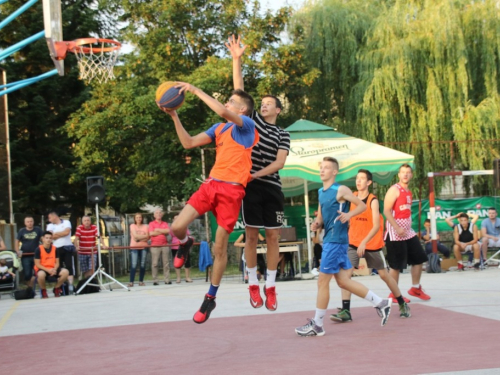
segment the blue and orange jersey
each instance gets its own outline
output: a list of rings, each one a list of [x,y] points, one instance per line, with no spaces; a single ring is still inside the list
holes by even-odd
[[[241,116],[244,125],[240,127],[233,123],[220,123],[213,126],[206,132],[216,144],[216,161],[210,173],[210,177],[221,181],[240,184],[245,187],[250,178],[250,172],[252,165],[251,156],[252,148],[257,144],[259,137],[254,121],[246,116]]]

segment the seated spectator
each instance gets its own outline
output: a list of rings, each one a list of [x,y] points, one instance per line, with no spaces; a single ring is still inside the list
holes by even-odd
[[[472,251],[474,255],[474,267],[478,268],[480,260],[480,249],[478,241],[478,231],[476,225],[469,222],[469,216],[463,212],[459,217],[459,223],[454,230],[454,254],[458,262],[458,270],[463,272],[464,268],[462,258],[462,254],[467,253]]]
[[[15,274],[9,270],[8,266],[7,265],[7,261],[4,259],[0,259],[0,283],[3,284],[7,284],[12,282],[15,278]]]
[[[60,297],[62,293],[61,285],[68,279],[69,274],[68,270],[60,267],[59,252],[53,244],[53,235],[51,232],[47,231],[42,234],[41,240],[43,242],[35,252],[35,265],[34,269],[38,279],[38,283],[41,289],[42,298],[48,298],[46,287],[46,281],[57,280],[54,292],[55,297]]]
[[[28,286],[33,287],[34,275],[34,253],[40,244],[40,239],[43,232],[41,228],[34,225],[34,218],[31,216],[26,216],[24,220],[25,227],[20,229],[17,235],[15,243],[15,249],[19,258],[21,259],[24,277],[24,281]]]
[[[489,247],[500,247],[500,220],[497,216],[497,211],[494,207],[488,208],[488,218],[483,220],[481,224],[481,248],[484,260],[488,259],[487,258],[487,252]]]
[[[0,251],[4,251],[7,250],[6,246],[2,237],[0,235]]]
[[[421,234],[421,239],[424,240],[425,244],[425,250],[427,255],[428,255],[433,252],[432,247],[431,230],[430,225],[431,227],[430,219],[426,219],[424,222],[424,230],[421,231],[420,236]],[[449,258],[450,254],[450,249],[448,248],[443,244],[439,241],[439,234],[437,234],[437,248],[440,253],[446,258]]]
[[[454,223],[454,219],[458,219],[460,215],[464,214],[465,213],[461,212],[456,215],[446,218],[445,217],[445,221],[453,230],[457,224],[458,225],[455,221]],[[479,215],[471,213],[466,213],[469,218],[471,223],[475,225],[479,218]]]
[[[266,272],[266,261],[263,254],[257,252],[257,266],[258,268],[257,273],[257,277],[259,282],[263,276]],[[245,241],[246,237],[246,233],[242,233],[234,243],[235,246],[244,248]],[[265,237],[258,233],[258,243],[260,244],[265,243]],[[244,254],[244,250],[243,248],[241,260],[245,262]],[[245,274],[245,283],[249,282],[248,281],[248,276],[249,275]]]

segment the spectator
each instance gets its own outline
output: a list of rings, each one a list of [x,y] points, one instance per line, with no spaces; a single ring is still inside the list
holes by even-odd
[[[140,255],[140,263],[139,286],[145,286],[144,280],[147,251],[149,237],[149,230],[148,225],[143,223],[143,215],[140,213],[136,213],[134,217],[134,223],[130,225],[130,247],[142,247],[142,249],[131,249],[130,251],[131,263],[129,288],[134,286],[135,275],[139,257]]]
[[[77,227],[75,234],[74,245],[78,254],[79,265],[84,278],[90,277],[92,275],[97,263],[97,257],[96,240],[98,235],[97,226],[91,223],[91,217],[86,215],[82,217],[82,224]],[[101,238],[100,240],[101,246],[104,247]]]
[[[488,247],[500,247],[500,220],[497,216],[497,211],[494,207],[488,208],[488,218],[483,220],[481,224],[481,238],[482,236],[481,248],[484,260],[487,260],[487,255]],[[477,268],[479,265],[473,265]]]
[[[26,216],[24,220],[25,227],[20,229],[17,235],[15,243],[15,250],[22,263],[23,273],[25,282],[28,286],[33,287],[34,275],[33,271],[34,265],[34,256],[35,250],[39,247],[42,231],[40,227],[34,225],[34,218],[31,216]],[[21,248],[19,245],[21,242]]]
[[[2,237],[0,235],[0,251],[3,251],[7,250],[5,243]]]
[[[76,272],[75,259],[77,254],[76,249],[71,240],[71,223],[67,220],[61,219],[55,211],[49,213],[48,218],[50,223],[47,227],[47,230],[53,234],[52,241],[53,239],[53,244],[58,250],[59,259],[61,260],[61,267],[65,267],[69,273],[68,279],[69,283],[69,292],[71,295],[74,291],[73,283]]]
[[[431,228],[430,229],[431,222],[430,224],[430,219],[426,219],[424,222],[424,230],[421,231],[420,235],[422,239],[425,243],[425,250],[427,255],[431,254],[433,250],[432,249]],[[439,234],[437,234],[437,248],[440,253],[446,258],[449,258],[450,254],[450,249],[449,249],[443,244],[439,241]]]
[[[312,234],[311,235],[313,246],[314,261],[313,266],[314,266],[311,272],[314,276],[319,276],[319,272],[318,269],[320,268],[321,258],[323,248],[322,248],[324,233],[324,229],[321,229],[310,233]]]
[[[461,212],[456,215],[446,218],[445,217],[445,222],[453,229],[458,224],[453,221],[454,219],[458,219],[458,217],[464,212]],[[479,218],[479,215],[471,213],[467,213],[468,217],[469,217],[472,224],[476,224]]]
[[[154,212],[154,216],[155,220],[149,223],[149,235],[151,239],[152,269],[153,285],[158,285],[158,265],[160,257],[162,256],[164,277],[165,284],[172,284],[170,280],[170,252],[167,240],[167,236],[170,232],[169,226],[166,222],[162,221],[163,213],[162,209],[156,209]]]
[[[476,225],[471,223],[467,214],[463,213],[459,217],[459,223],[454,230],[454,254],[458,262],[458,270],[464,271],[462,254],[473,251],[474,255],[474,266],[479,268],[480,252],[480,248],[478,242],[478,231]]]
[[[190,259],[190,255],[186,253],[186,259],[184,264],[185,274],[185,280],[188,284],[193,282],[189,275],[190,271],[191,264]],[[174,258],[176,255],[180,245],[180,241],[172,232],[171,234],[171,243],[172,257]],[[177,278],[176,279],[176,283],[180,283],[181,281],[181,275],[180,268],[175,268]],[[192,234],[190,232],[188,228],[186,235],[189,236]],[[178,216],[177,214],[173,219],[172,224]]]
[[[12,282],[15,278],[15,274],[9,270],[6,259],[0,259],[0,284],[6,284]]]
[[[34,256],[35,260],[35,264],[34,269],[38,279],[38,283],[41,289],[42,298],[49,298],[46,289],[46,281],[50,281],[50,279],[56,279],[57,281],[54,290],[55,297],[60,297],[62,293],[61,285],[69,278],[69,270],[60,267],[60,251],[53,244],[53,234],[47,230],[41,236],[42,243],[36,251]]]
[[[263,254],[259,253],[257,255],[257,278],[260,282],[262,276],[266,274],[266,261]],[[234,243],[235,246],[244,248],[246,239],[246,233],[242,233],[237,239]],[[260,233],[258,233],[258,243],[261,244],[265,243],[265,237]],[[245,272],[245,283],[249,282],[248,281],[248,272]],[[243,249],[242,254],[242,261],[245,262],[245,254]]]

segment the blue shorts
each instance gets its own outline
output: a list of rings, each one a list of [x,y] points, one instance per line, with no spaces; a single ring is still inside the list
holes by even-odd
[[[320,267],[320,272],[327,274],[338,274],[341,268],[346,270],[352,268],[352,265],[348,257],[348,244],[332,243],[328,242],[323,244],[323,248]]]

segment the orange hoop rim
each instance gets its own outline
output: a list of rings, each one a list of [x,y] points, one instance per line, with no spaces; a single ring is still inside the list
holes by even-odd
[[[101,38],[80,38],[68,43],[68,51],[74,53],[78,52],[87,54],[89,53],[110,52],[118,50],[121,48],[121,43],[117,41],[109,39]],[[112,44],[115,46],[107,47],[83,47],[83,45],[89,44],[93,44],[96,43],[103,43]]]

